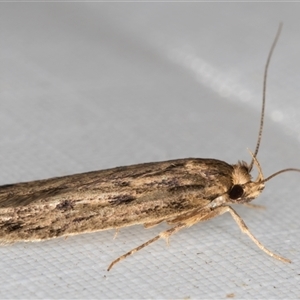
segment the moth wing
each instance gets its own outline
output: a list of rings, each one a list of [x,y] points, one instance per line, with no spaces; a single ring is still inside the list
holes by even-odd
[[[163,222],[163,220],[159,220],[159,221],[148,222],[143,224],[146,229],[154,227],[162,222]]]
[[[197,216],[201,219],[202,215],[203,217],[209,213],[210,209],[207,208],[207,206],[210,202],[211,201],[204,200],[203,201],[202,200],[203,206],[197,208],[183,214],[177,217],[167,220],[167,224],[169,225],[173,225],[179,223],[184,223],[185,221],[186,220],[195,217],[193,216]]]

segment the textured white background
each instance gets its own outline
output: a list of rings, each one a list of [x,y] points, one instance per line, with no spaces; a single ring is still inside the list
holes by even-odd
[[[263,69],[269,49],[280,21],[284,21],[284,28],[270,68],[266,122],[259,158],[266,176],[283,167],[300,167],[300,3],[0,3],[0,184],[6,184],[137,163],[186,157],[211,157],[234,163],[238,160],[250,160],[247,148],[254,149],[259,123]],[[224,298],[233,292],[236,299],[300,298],[300,174],[290,173],[276,178],[268,184],[262,196],[255,202],[267,206],[264,211],[241,207],[237,209],[254,234],[269,248],[291,259],[293,264],[285,264],[269,257],[260,250],[240,231],[231,217],[226,215],[182,231],[172,237],[170,247],[159,241],[124,261],[107,273],[106,268],[113,259],[157,234],[165,225],[146,230],[139,226],[123,229],[113,241],[113,230],[38,243],[22,243],[0,248],[0,298],[110,298]]]

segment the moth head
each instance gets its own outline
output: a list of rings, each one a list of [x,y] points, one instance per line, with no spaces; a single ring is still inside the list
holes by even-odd
[[[255,181],[252,181],[252,177],[250,173],[251,172],[250,167],[247,163],[243,161],[239,161],[237,164],[233,165],[232,181],[232,185],[229,191],[228,190],[228,195],[230,199],[233,203],[243,203],[248,202],[254,199],[260,195],[265,186],[265,182],[261,168],[259,162],[255,159],[255,163],[258,169],[258,175]]]
[[[264,178],[261,167],[258,161],[251,151],[249,151],[252,156],[254,164],[255,164],[258,170],[258,175],[255,181],[252,181],[252,177],[250,173],[251,173],[252,165],[248,165],[245,161],[240,161],[235,165],[233,165],[232,181],[232,185],[229,191],[228,190],[228,195],[232,203],[244,203],[249,202],[254,199],[258,197],[265,187],[265,183],[274,177],[282,173],[292,171],[300,172],[300,169],[293,168],[289,168],[278,171],[266,178]]]

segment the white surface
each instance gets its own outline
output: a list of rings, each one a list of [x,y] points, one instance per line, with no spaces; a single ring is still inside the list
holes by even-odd
[[[300,133],[300,33],[299,3],[44,3],[0,3],[0,10],[0,77],[0,146],[0,184],[38,179],[136,163],[186,157],[211,157],[234,163],[238,160],[250,160],[247,147],[254,150],[259,122],[263,70],[269,49],[280,21],[284,21],[284,27],[271,64],[269,79],[265,130],[258,158],[266,176],[284,167],[300,167],[299,149]],[[300,174],[288,173],[270,181],[260,199],[255,202],[267,206],[264,211],[241,207],[237,209],[249,227],[265,246],[291,259],[293,264],[285,264],[269,257],[256,247],[249,238],[241,233],[231,217],[226,215],[180,232],[171,238],[170,247],[159,241],[115,266],[110,273],[106,271],[108,264],[121,254],[151,238],[167,226],[162,225],[148,230],[136,226],[122,230],[114,241],[114,231],[108,231],[32,244],[22,243],[0,248],[0,298],[169,298],[224,298],[233,292],[236,299],[245,298],[300,298],[300,184]]]

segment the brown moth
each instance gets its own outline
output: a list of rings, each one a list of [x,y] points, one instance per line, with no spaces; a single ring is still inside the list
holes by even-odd
[[[268,57],[265,69],[261,120],[257,144],[251,163],[241,162],[232,165],[215,159],[189,158],[119,167],[110,169],[23,183],[5,185],[0,187],[0,243],[5,244],[20,241],[38,241],[62,236],[66,236],[110,229],[116,229],[142,223],[147,229],[164,221],[172,227],[118,258],[111,263],[108,270],[121,260],[161,238],[168,240],[170,236],[181,229],[229,212],[237,223],[242,232],[246,233],[258,247],[271,256],[285,262],[291,261],[274,253],[263,246],[251,233],[244,222],[229,204],[247,204],[258,196],[264,188],[266,182],[278,174],[288,171],[300,171],[292,168],[279,171],[267,178],[263,177],[261,168],[256,158],[260,143],[262,133],[264,117],[266,81],[269,62],[280,33],[282,25],[280,25]],[[253,181],[250,173],[254,164],[258,167],[258,177]]]

